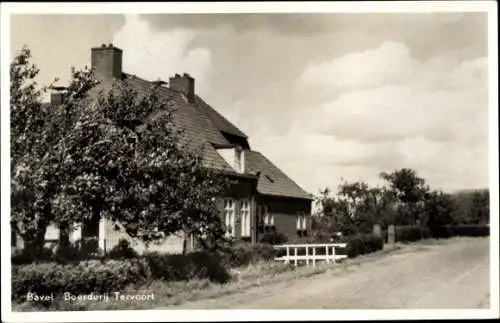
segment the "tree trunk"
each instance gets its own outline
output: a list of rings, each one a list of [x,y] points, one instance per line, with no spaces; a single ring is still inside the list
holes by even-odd
[[[33,235],[23,235],[24,248],[24,252],[30,259],[35,260],[42,260],[46,256],[43,251],[45,243],[45,236],[47,228],[47,225],[39,224],[37,230]]]
[[[70,245],[70,237],[69,239],[70,233],[70,227],[68,223],[61,223],[59,226],[59,245],[62,247],[66,247]]]
[[[187,231],[184,230],[183,233],[183,244],[182,253],[184,256],[187,252],[187,240],[189,236]]]

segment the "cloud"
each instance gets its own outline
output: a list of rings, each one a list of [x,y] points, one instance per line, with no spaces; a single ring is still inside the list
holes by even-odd
[[[292,128],[298,131],[316,132],[343,138],[354,138],[364,141],[391,140],[408,137],[423,136],[431,140],[446,141],[460,141],[465,144],[487,138],[488,107],[487,84],[487,59],[483,57],[465,61],[454,60],[452,56],[444,54],[422,62],[411,59],[409,50],[401,43],[384,42],[377,49],[356,53],[352,53],[331,61],[321,63],[324,73],[321,73],[318,66],[309,66],[302,75],[299,84],[308,90],[331,86],[340,89],[336,99],[323,104],[320,108],[304,110],[297,118]]]
[[[403,44],[390,41],[385,41],[377,49],[371,49],[361,52],[350,53],[335,60],[309,64],[304,72],[298,81],[300,85],[319,86],[326,86],[340,90],[347,90],[360,88],[375,87],[383,85],[398,84],[405,84],[411,81],[414,76],[414,72],[417,67],[418,63],[410,57],[408,48]]]
[[[382,171],[390,171],[404,167],[413,168],[434,187],[449,190],[467,187],[480,187],[488,184],[488,111],[487,58],[481,57],[464,60],[459,50],[454,50],[423,61],[412,59],[410,51],[404,43],[386,41],[376,48],[347,54],[332,60],[310,65],[305,69],[297,85],[304,94],[331,90],[336,92],[336,98],[319,106],[302,109],[295,114],[295,120],[287,136],[287,146],[280,145],[278,137],[274,145],[262,138],[256,142],[269,149],[278,161],[288,167],[288,171],[306,186],[312,188],[322,184],[334,188],[341,177],[351,180],[363,180],[374,183],[378,182],[377,176]]]
[[[460,142],[440,142],[427,139],[422,136],[411,137],[398,140],[374,142],[367,142],[351,139],[341,139],[326,135],[290,133],[284,137],[268,135],[254,136],[252,140],[254,148],[264,152],[269,159],[277,164],[282,170],[299,184],[311,193],[317,193],[318,189],[328,187],[335,191],[342,178],[351,181],[364,181],[372,185],[379,185],[383,183],[379,176],[380,172],[388,172],[405,167],[414,169],[435,189],[452,190],[466,188],[477,188],[484,187],[488,182],[488,147],[484,143],[466,147]]]
[[[177,73],[188,73],[196,79],[196,92],[202,94],[208,91],[209,82],[207,81],[211,66],[211,53],[207,48],[201,47],[190,48],[191,42],[196,35],[196,31],[185,29],[159,30],[153,29],[149,22],[140,19],[138,15],[127,15],[123,27],[114,34],[113,43],[124,50],[123,67],[126,72],[151,80],[161,79],[165,80]]]

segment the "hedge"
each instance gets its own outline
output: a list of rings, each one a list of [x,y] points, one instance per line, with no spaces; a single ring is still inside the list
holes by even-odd
[[[432,233],[430,229],[426,227],[420,226],[402,226],[395,228],[395,238],[396,242],[405,242],[403,243],[419,241],[423,239],[427,239],[432,237]]]
[[[176,281],[198,279],[209,279],[220,283],[224,283],[230,279],[230,275],[222,260],[221,255],[211,252],[200,251],[191,253],[185,255],[179,254],[162,254],[155,252],[146,254],[142,257],[146,259],[150,271],[152,279],[158,279],[168,281]]]
[[[340,241],[348,244],[345,250],[342,250],[342,248],[337,248],[339,254],[346,254],[350,258],[354,258],[360,255],[372,253],[383,249],[384,243],[383,237],[377,235],[372,233],[367,234],[358,234],[350,236],[341,237]]]
[[[16,266],[12,266],[12,299],[19,302],[25,300],[28,292],[40,295],[47,295],[53,293],[54,296],[61,295],[65,292],[75,294],[102,293],[120,290],[131,284],[142,282],[149,276],[147,263],[140,259],[121,261],[111,260],[104,262],[97,260],[92,260],[75,264],[39,263],[35,264]]]
[[[70,246],[60,250],[58,256],[45,257],[43,262],[37,262],[30,264],[22,264],[29,261],[26,254],[17,254],[13,256],[12,277],[12,299],[18,302],[24,301],[28,292],[44,295],[49,294],[60,295],[65,292],[75,294],[102,293],[120,290],[132,284],[140,284],[152,280],[176,281],[198,279],[208,279],[221,283],[227,282],[231,277],[228,269],[232,267],[243,266],[259,261],[269,261],[275,259],[277,252],[272,245],[264,244],[237,243],[217,251],[201,251],[184,254],[163,254],[154,252],[138,255],[127,243],[123,242],[111,250],[106,257],[101,255],[99,259],[81,260],[84,255]]]
[[[262,235],[259,239],[259,243],[264,244],[269,244],[274,245],[283,244],[287,242],[288,241],[288,237],[283,233],[279,232],[267,232]]]
[[[106,259],[66,263],[35,263],[27,265],[12,265],[12,299],[19,302],[25,300],[28,292],[44,295],[52,293],[56,296],[66,292],[74,294],[102,293],[120,290],[132,284],[141,284],[155,279],[167,281],[176,281],[198,279],[208,279],[221,283],[228,281],[231,277],[220,255],[212,252],[195,252],[184,255],[148,253],[136,258]]]
[[[433,228],[433,236],[437,238],[447,238],[456,236],[477,237],[485,237],[490,235],[490,229],[489,225],[481,224],[471,224],[469,225],[450,225]]]
[[[477,224],[479,225],[464,225],[448,226],[449,233],[453,236],[459,236],[480,237],[485,237],[490,235],[490,226],[488,225],[483,225]]]
[[[222,257],[225,266],[230,267],[240,267],[248,265],[255,262],[264,261],[269,261],[273,260],[278,255],[278,251],[270,244],[262,244],[240,243],[236,243],[226,248],[221,250],[219,253]]]

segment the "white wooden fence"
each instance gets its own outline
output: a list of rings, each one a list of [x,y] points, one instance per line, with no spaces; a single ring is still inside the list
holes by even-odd
[[[345,243],[334,243],[330,244],[293,244],[277,245],[273,248],[280,249],[286,249],[286,255],[279,257],[274,258],[277,261],[284,261],[284,263],[289,263],[293,262],[296,267],[300,261],[304,261],[308,267],[311,262],[313,267],[315,266],[317,261],[324,261],[327,263],[334,263],[338,260],[347,258],[347,255],[337,255],[335,252],[335,247],[344,248],[348,245]],[[300,249],[305,249],[305,255],[298,255],[298,250],[302,250]],[[317,249],[321,249],[325,251],[325,254],[317,254]],[[312,249],[312,254],[309,253],[309,249]],[[291,249],[293,250],[293,254],[291,253]]]

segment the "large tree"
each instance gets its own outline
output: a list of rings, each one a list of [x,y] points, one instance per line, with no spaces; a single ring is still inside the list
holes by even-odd
[[[424,214],[424,202],[426,194],[429,192],[429,188],[424,179],[418,176],[414,170],[406,168],[387,173],[384,172],[380,174],[381,178],[385,180],[388,184],[387,188],[394,197],[397,202],[397,206],[396,206],[398,214],[395,224],[402,225],[414,225]]]
[[[439,237],[445,232],[444,229],[446,225],[456,224],[453,218],[453,214],[455,209],[455,204],[454,204],[450,194],[439,191],[431,191],[426,194],[425,199],[425,215],[424,219],[425,223],[429,229],[433,232],[433,235]]]
[[[325,235],[330,236],[339,231],[345,235],[357,233],[357,229],[354,221],[351,215],[348,203],[344,200],[332,195],[330,189],[327,188],[323,190],[320,190],[319,194],[316,198],[316,205],[318,209],[317,213],[314,214],[313,225],[314,223],[313,230],[315,235]]]
[[[41,104],[41,92],[33,81],[39,70],[29,62],[30,51],[24,48],[11,65],[11,115],[13,150],[12,156],[13,208],[12,224],[29,241],[38,241],[34,245],[42,246],[46,227],[53,222],[64,227],[75,224],[96,224],[102,216],[121,224],[129,234],[146,242],[159,240],[179,231],[215,241],[223,236],[223,230],[215,199],[224,191],[226,181],[223,176],[203,166],[202,147],[192,148],[182,132],[174,123],[174,108],[159,86],[155,85],[139,93],[125,81],[117,81],[108,89],[96,90],[92,71],[74,72],[62,104],[57,107]]]
[[[27,47],[23,47],[15,57],[10,66],[10,100],[11,142],[11,228],[24,239],[26,249],[36,253],[43,245],[46,230],[48,225],[57,220],[52,203],[55,197],[60,193],[61,183],[60,174],[63,156],[57,148],[62,139],[68,135],[74,112],[80,110],[73,108],[96,83],[92,76],[92,72],[88,70],[73,71],[67,93],[67,100],[65,105],[49,105],[42,102],[43,95],[47,93],[48,87],[39,87],[35,80],[39,72],[38,68],[30,62],[31,52]]]

